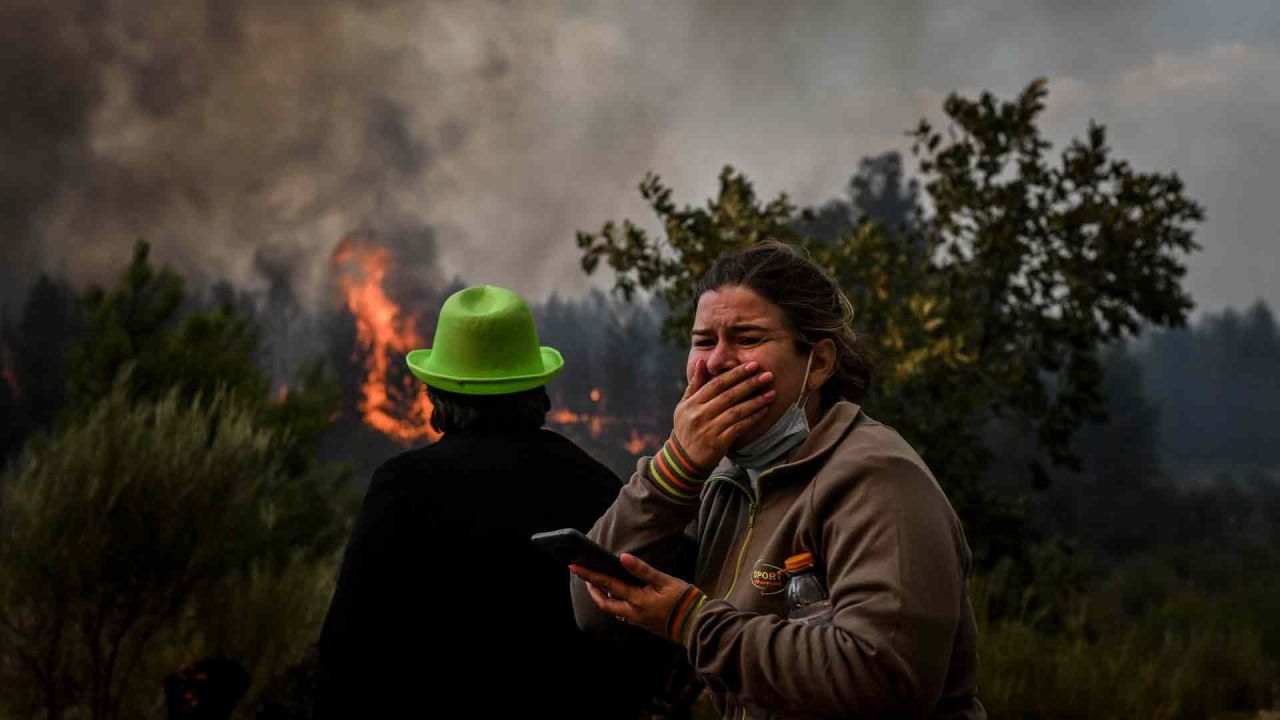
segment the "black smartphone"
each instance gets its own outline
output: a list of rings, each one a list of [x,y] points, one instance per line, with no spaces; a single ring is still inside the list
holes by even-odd
[[[570,528],[536,534],[531,537],[532,543],[564,565],[575,564],[606,575],[632,586],[640,587],[646,584],[627,571],[617,557],[575,529]]]

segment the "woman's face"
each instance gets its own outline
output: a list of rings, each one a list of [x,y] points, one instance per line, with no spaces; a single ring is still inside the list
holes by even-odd
[[[698,359],[703,360],[712,378],[750,360],[758,362],[762,370],[774,373],[772,386],[777,395],[765,414],[737,440],[734,446],[742,446],[756,439],[776,423],[789,406],[799,398],[809,355],[797,352],[795,335],[788,327],[782,309],[752,290],[741,286],[728,286],[702,294],[698,301],[686,369],[687,380],[692,381]],[[813,371],[808,386],[817,387]]]

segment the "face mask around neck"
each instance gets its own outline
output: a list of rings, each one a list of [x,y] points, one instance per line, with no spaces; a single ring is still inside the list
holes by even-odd
[[[727,451],[727,456],[734,464],[745,469],[763,470],[807,439],[810,431],[806,415],[803,408],[808,395],[806,387],[813,356],[811,351],[802,383],[801,393],[796,402],[792,403],[774,425],[760,437],[745,446]]]

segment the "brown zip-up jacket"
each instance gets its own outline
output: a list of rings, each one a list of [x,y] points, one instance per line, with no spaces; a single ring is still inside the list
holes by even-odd
[[[659,568],[673,567],[693,538],[698,551],[692,582],[708,596],[681,627],[689,659],[725,718],[986,718],[976,693],[978,671],[975,621],[965,588],[971,557],[958,517],[921,458],[894,430],[867,417],[856,403],[833,404],[791,458],[759,475],[757,497],[742,470],[725,461],[698,488],[697,497],[680,497],[655,476],[647,456],[615,501],[588,534],[610,551],[634,553]],[[814,626],[787,621],[785,558],[811,551],[833,602],[832,624]],[[580,579],[572,578],[572,595],[578,624],[584,629],[611,633],[619,623],[594,605]]]

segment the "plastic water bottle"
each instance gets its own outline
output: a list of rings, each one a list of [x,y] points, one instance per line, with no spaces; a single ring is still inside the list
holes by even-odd
[[[785,562],[785,569],[790,577],[785,591],[789,609],[788,620],[806,625],[831,625],[833,610],[827,589],[815,569],[812,553],[806,552],[788,558]]]

